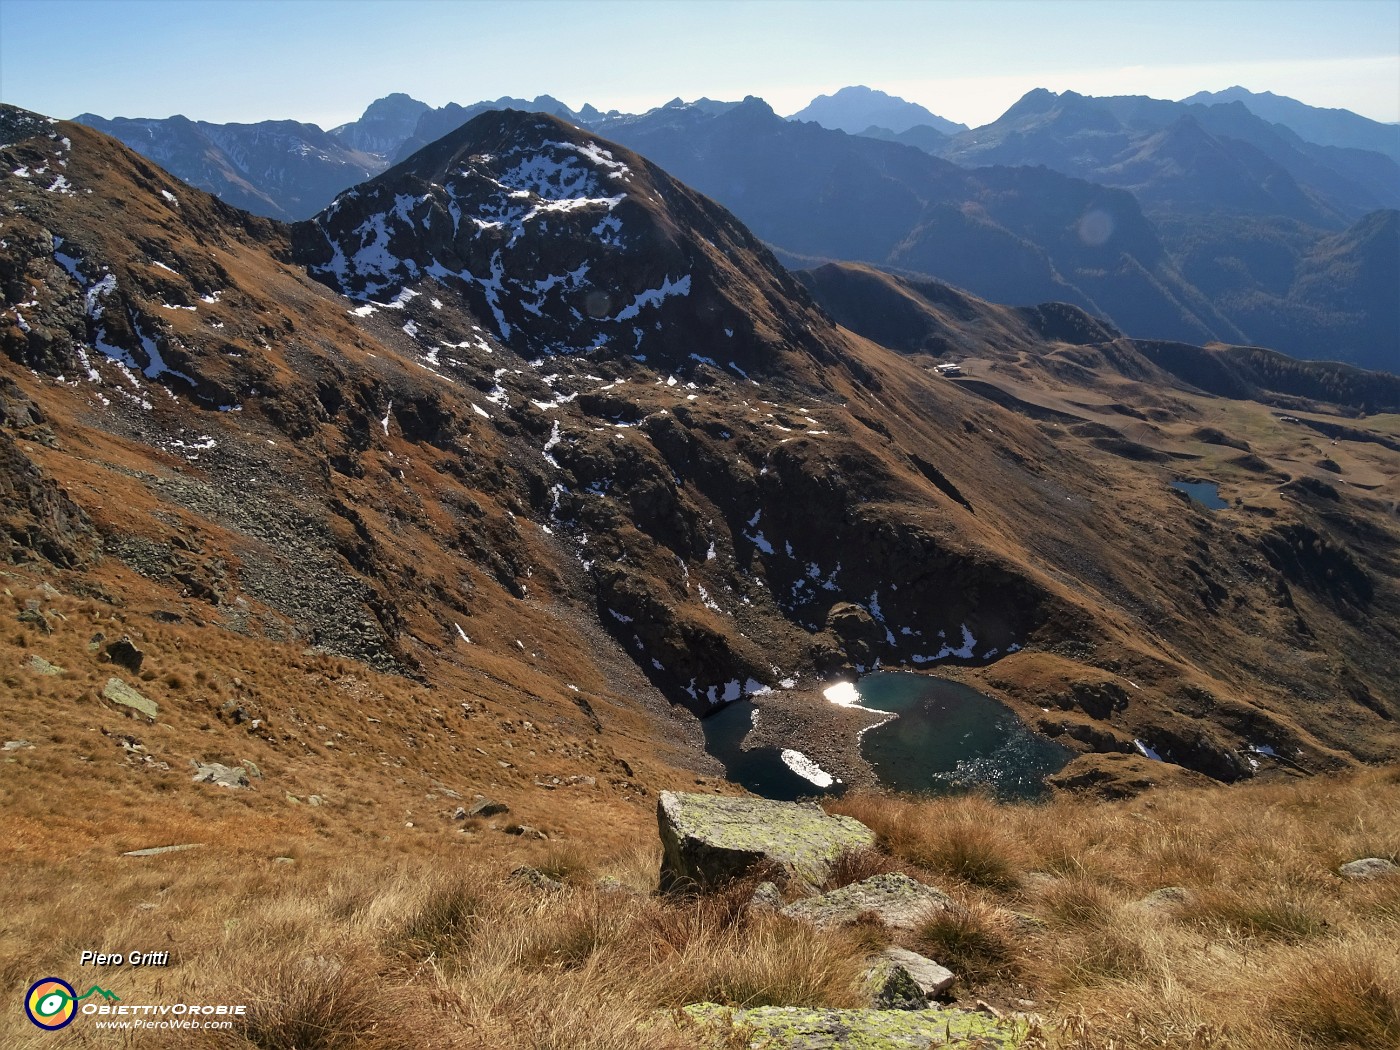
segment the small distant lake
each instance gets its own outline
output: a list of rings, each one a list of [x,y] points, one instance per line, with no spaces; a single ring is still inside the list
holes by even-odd
[[[1171,483],[1171,487],[1185,493],[1194,501],[1211,510],[1216,510],[1228,507],[1228,503],[1218,495],[1218,484],[1213,482],[1189,482],[1179,481]]]
[[[886,789],[923,794],[946,794],[982,789],[1001,799],[1033,799],[1046,795],[1045,778],[1063,767],[1075,752],[1030,730],[1009,708],[963,684],[930,676],[884,671],[859,679],[861,706],[898,716],[864,732],[859,750]],[[823,789],[789,769],[776,746],[743,751],[741,745],[752,724],[753,703],[739,700],[702,721],[708,750],[725,765],[727,777],[763,797],[785,800],[841,792],[841,783]]]

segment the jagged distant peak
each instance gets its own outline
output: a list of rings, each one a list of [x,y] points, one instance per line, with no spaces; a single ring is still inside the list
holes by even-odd
[[[1089,97],[1072,91],[1055,92],[1045,88],[1034,88],[1027,92],[1004,113],[1002,119],[1025,115],[1051,112],[1084,100]]]
[[[422,112],[432,107],[425,102],[419,100],[404,92],[394,92],[375,100],[368,105],[364,113],[365,117],[378,114],[412,112]]]
[[[1250,102],[1269,104],[1290,104],[1321,112],[1342,113],[1352,112],[1339,107],[1314,107],[1288,96],[1268,91],[1255,92],[1237,84],[1219,91],[1201,91],[1180,100],[1184,104],[1219,104],[1242,103],[1248,108]]]

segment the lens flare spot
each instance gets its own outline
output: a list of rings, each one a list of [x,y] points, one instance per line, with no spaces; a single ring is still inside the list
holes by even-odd
[[[1083,244],[1093,247],[1102,246],[1113,236],[1115,222],[1109,213],[1101,209],[1091,209],[1082,216],[1078,224],[1078,236]]]

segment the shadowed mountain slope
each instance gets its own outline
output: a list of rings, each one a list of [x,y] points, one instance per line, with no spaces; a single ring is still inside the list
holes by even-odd
[[[992,300],[1017,302],[1054,298],[1072,302],[1135,332],[1178,332],[1180,337],[1201,340],[1235,331],[1173,268],[1153,230],[1130,195],[1034,169],[965,170],[910,148],[779,119],[762,100],[753,99],[716,116],[678,108],[604,122],[598,130],[641,152],[738,213],[764,240],[797,256],[866,261],[932,274]]]
[[[387,733],[412,733],[419,769],[502,779],[523,793],[554,764],[602,779],[621,755],[651,784],[707,764],[691,716],[743,695],[785,720],[850,784],[872,775],[815,690],[822,681],[879,667],[938,668],[1003,698],[1035,728],[1072,744],[1084,764],[1146,744],[1166,760],[1226,782],[1256,773],[1239,749],[1262,741],[1312,772],[1396,755],[1397,548],[1391,418],[1293,394],[1287,420],[1261,402],[1222,398],[1181,380],[1134,344],[1066,305],[1012,309],[857,269],[848,319],[859,325],[858,299],[902,298],[914,337],[892,350],[835,323],[733,217],[626,150],[538,114],[491,113],[294,228],[248,216],[180,183],[95,130],[7,111],[3,152],[0,344],[8,364],[3,410],[6,557],[67,593],[95,595],[169,660],[177,644],[253,659],[264,677],[308,675],[305,695],[262,691],[256,749],[286,749],[327,770],[315,712],[338,697],[323,658],[405,682],[401,710],[378,709],[337,755],[352,766]],[[1231,507],[1206,513],[1169,487],[1183,476],[1218,480]],[[547,728],[551,748],[504,750],[501,720]],[[177,718],[171,748],[202,752],[202,700]],[[929,338],[941,334],[965,364],[962,378],[935,375]],[[180,685],[153,678],[145,687],[178,713],[190,702]],[[606,789],[610,805],[640,805],[632,772]],[[219,718],[218,739],[233,748],[249,732]],[[81,629],[41,615],[55,638]]]

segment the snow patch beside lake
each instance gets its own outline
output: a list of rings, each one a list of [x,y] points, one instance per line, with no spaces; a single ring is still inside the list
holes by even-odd
[[[782,749],[780,753],[781,759],[785,765],[795,773],[817,786],[825,788],[833,785],[838,780],[802,753],[792,749]]]

